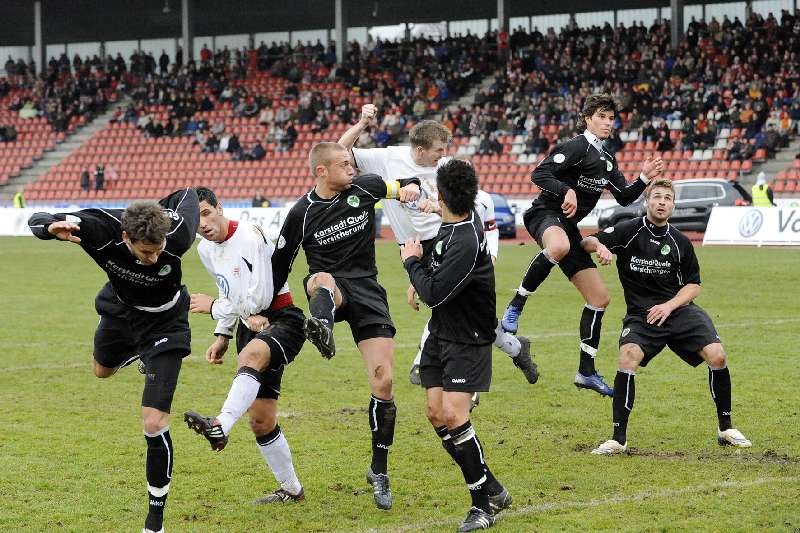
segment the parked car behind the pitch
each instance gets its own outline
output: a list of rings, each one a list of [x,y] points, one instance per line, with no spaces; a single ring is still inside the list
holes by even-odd
[[[494,204],[495,218],[499,233],[500,238],[516,238],[517,234],[516,219],[506,199],[502,194],[496,193],[490,193]]]
[[[707,178],[709,179],[693,179],[674,182],[676,198],[675,203],[675,209],[669,223],[680,230],[697,231],[705,231],[713,206],[729,206],[749,204],[752,200],[750,195],[738,182],[721,179]],[[598,218],[598,228],[602,230],[623,221],[643,216],[646,211],[644,203],[641,199],[625,207],[617,206],[605,209]]]

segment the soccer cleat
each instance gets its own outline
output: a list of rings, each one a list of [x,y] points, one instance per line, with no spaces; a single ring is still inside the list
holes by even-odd
[[[752,446],[751,441],[746,438],[740,431],[734,428],[723,431],[718,430],[718,443],[723,446],[729,445],[731,446],[743,448],[748,448]]]
[[[621,444],[615,440],[611,439],[606,441],[601,444],[596,448],[591,451],[591,454],[598,455],[609,455],[622,454],[627,452],[627,441],[625,444]]]
[[[495,521],[494,515],[476,507],[471,507],[464,521],[457,530],[458,533],[467,532],[482,529],[486,529],[494,525]]]
[[[322,356],[328,359],[332,358],[336,352],[332,330],[317,318],[312,316],[305,320],[303,328],[306,338],[318,349]]]
[[[421,386],[420,369],[418,364],[413,364],[409,373],[409,379],[410,383],[414,385]]]
[[[513,500],[509,492],[503,487],[500,493],[493,495],[489,495],[489,502],[491,509],[495,515],[501,511],[512,506]]]
[[[537,365],[532,360],[530,350],[530,339],[523,336],[518,336],[517,339],[519,340],[521,348],[519,354],[515,357],[512,358],[514,365],[520,369],[530,384],[535,384],[538,380],[539,375]]]
[[[304,492],[302,488],[298,494],[292,494],[284,489],[283,488],[279,488],[272,493],[265,495],[265,496],[254,501],[254,504],[258,505],[275,503],[298,502],[305,500]]]
[[[473,409],[479,405],[480,401],[480,393],[478,392],[474,392],[470,399],[470,406],[469,410],[471,413]]]
[[[518,323],[519,317],[522,313],[522,309],[511,304],[509,304],[505,310],[501,321],[501,325],[504,331],[514,334],[518,331]]]
[[[376,505],[379,509],[388,510],[392,508],[392,493],[390,489],[390,482],[387,474],[375,474],[370,466],[367,472],[366,477],[367,482],[372,485],[373,489],[374,499]]]
[[[612,388],[607,385],[603,380],[603,376],[595,372],[589,376],[585,376],[579,372],[577,372],[574,379],[574,385],[579,388],[583,388],[593,390],[604,396],[613,397],[614,392]]]
[[[190,429],[203,436],[208,440],[213,451],[220,451],[224,449],[228,442],[228,438],[224,433],[220,424],[217,420],[209,417],[205,417],[193,411],[186,411],[184,414],[184,419]]]

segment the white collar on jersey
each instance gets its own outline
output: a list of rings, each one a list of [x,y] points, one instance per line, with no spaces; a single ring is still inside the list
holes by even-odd
[[[587,129],[583,134],[588,141],[599,153],[603,154],[602,142],[597,136],[592,133]]]

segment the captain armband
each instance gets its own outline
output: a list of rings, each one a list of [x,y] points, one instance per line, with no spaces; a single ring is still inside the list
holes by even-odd
[[[397,180],[389,180],[385,181],[386,187],[386,194],[385,198],[390,199],[398,199],[401,186],[400,188],[400,182]]]

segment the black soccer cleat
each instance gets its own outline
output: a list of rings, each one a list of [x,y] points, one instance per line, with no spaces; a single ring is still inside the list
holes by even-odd
[[[375,504],[379,509],[388,510],[392,508],[392,493],[390,489],[390,482],[387,474],[375,474],[370,466],[367,472],[366,477],[367,482],[372,485]]]
[[[491,509],[495,515],[503,510],[511,507],[513,500],[509,492],[503,486],[501,492],[493,495],[489,495],[489,502]]]
[[[483,529],[487,529],[495,524],[495,519],[494,515],[476,507],[472,507],[469,511],[464,521],[457,530],[458,533],[467,532]]]
[[[224,433],[221,426],[217,420],[209,417],[205,417],[193,411],[186,411],[184,414],[184,419],[190,429],[203,436],[208,440],[213,451],[220,451],[224,449],[228,442],[228,438]]]
[[[298,494],[292,494],[284,489],[279,487],[277,490],[258,499],[253,502],[257,505],[276,503],[299,502],[305,500],[304,492],[302,488]]]
[[[334,338],[332,330],[317,318],[312,316],[305,320],[303,328],[305,337],[318,349],[322,356],[328,359],[332,358],[336,352]]]
[[[535,384],[538,380],[539,375],[538,370],[538,366],[532,360],[530,349],[530,339],[523,336],[518,336],[517,338],[521,345],[519,354],[515,357],[512,358],[514,365],[520,369],[530,384]]]

